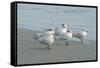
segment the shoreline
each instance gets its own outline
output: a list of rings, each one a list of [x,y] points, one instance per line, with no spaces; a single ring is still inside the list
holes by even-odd
[[[33,31],[40,32],[42,31],[33,30],[33,29],[21,28],[16,28],[19,30],[24,30],[28,31],[26,30],[30,31],[35,32]],[[95,41],[97,39],[89,39],[87,40]],[[74,40],[75,42],[75,37]],[[77,39],[76,38],[76,40],[77,40]]]

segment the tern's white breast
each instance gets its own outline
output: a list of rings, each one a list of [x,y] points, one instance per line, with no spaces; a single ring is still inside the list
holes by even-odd
[[[67,28],[58,28],[55,30],[55,34],[62,34],[67,32]]]
[[[87,34],[87,32],[83,31],[81,31],[82,36],[86,36]]]
[[[63,33],[59,38],[59,39],[64,40],[70,40],[72,37],[72,33],[66,32],[68,33]]]
[[[49,45],[53,43],[54,42],[54,38],[52,34],[50,33],[52,32],[47,31],[49,32],[44,32],[42,36],[40,37],[39,37],[38,41],[42,44]]]

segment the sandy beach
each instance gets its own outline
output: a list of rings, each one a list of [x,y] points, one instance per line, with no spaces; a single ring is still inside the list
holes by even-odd
[[[71,41],[69,46],[65,46],[64,41],[58,41],[60,40],[54,41],[56,42],[52,45],[52,49],[48,50],[45,47],[45,45],[40,45],[42,44],[36,43],[36,41],[34,39],[34,34],[38,32],[39,31],[36,31],[25,29],[18,28],[17,31],[18,35],[17,33],[18,37],[17,35],[18,38],[17,43],[18,44],[17,47],[18,51],[17,49],[18,52],[17,53],[18,64],[30,64],[45,63],[60,62],[64,62],[77,61],[92,60],[96,60],[96,41],[94,40],[87,40],[87,41],[84,45],[80,45],[82,44],[78,41],[73,40]]]

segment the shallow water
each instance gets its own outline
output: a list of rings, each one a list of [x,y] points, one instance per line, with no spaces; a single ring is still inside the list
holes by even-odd
[[[68,24],[70,28],[72,28],[73,31],[79,31],[84,28],[84,29],[88,30],[88,38],[91,39],[95,40],[96,38],[96,8],[90,8],[78,7],[62,6],[50,6],[40,5],[24,4],[18,4],[18,27],[21,28],[25,28],[33,30],[37,30],[40,31],[45,29],[57,27],[61,25],[62,24]]]

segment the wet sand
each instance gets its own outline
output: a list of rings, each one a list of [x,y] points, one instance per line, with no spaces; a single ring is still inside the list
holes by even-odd
[[[17,48],[18,49],[17,52],[18,50],[17,54],[18,64],[30,64],[45,63],[60,62],[64,62],[77,61],[92,60],[96,60],[96,41],[94,40],[87,40],[87,41],[84,45],[80,45],[82,44],[78,41],[76,41],[74,40],[70,41],[70,45],[68,46],[67,47],[64,43],[64,41],[62,41],[56,40],[54,44],[52,45],[52,49],[48,50],[45,47],[45,45],[40,45],[42,44],[36,43],[36,41],[34,39],[34,34],[38,32],[38,31],[29,30],[27,29],[23,29],[19,28],[17,33],[18,36],[17,45],[18,43]]]

